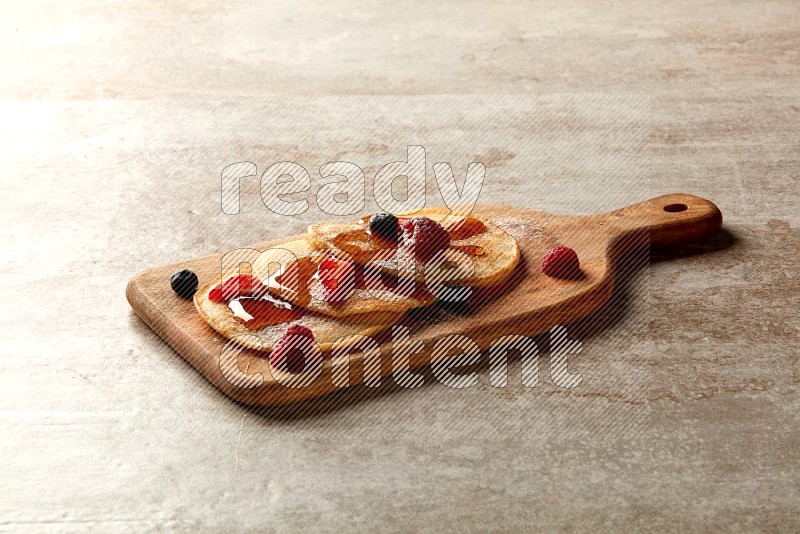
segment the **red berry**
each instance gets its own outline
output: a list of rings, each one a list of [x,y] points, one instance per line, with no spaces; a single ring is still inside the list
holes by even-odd
[[[267,289],[258,278],[251,275],[240,275],[229,278],[209,292],[209,299],[214,302],[223,303],[241,297],[260,297],[266,295]]]
[[[428,261],[438,252],[448,247],[450,243],[450,234],[438,223],[426,217],[414,217],[414,218],[402,220],[400,224],[403,231],[404,246],[412,248],[415,257],[419,260],[424,261]]]
[[[224,298],[222,297],[222,293],[221,286],[218,285],[210,290],[209,294],[209,298],[212,302],[221,303],[225,302]]]
[[[542,262],[542,271],[548,276],[560,278],[577,278],[581,275],[579,260],[576,252],[572,249],[564,246],[558,245],[547,252]]]
[[[298,373],[304,371],[306,366],[306,360],[315,352],[314,337],[313,332],[308,328],[298,324],[292,324],[275,344],[270,355],[269,361],[271,366],[275,368],[293,373]]]
[[[318,277],[324,290],[324,297],[327,302],[341,302],[350,297],[355,287],[355,267],[353,263],[333,257],[328,257],[318,266]]]

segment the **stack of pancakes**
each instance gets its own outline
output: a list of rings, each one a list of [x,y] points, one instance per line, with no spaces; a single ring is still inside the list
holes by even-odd
[[[408,310],[434,304],[444,284],[468,287],[484,287],[498,284],[511,274],[520,259],[519,246],[513,237],[489,220],[469,215],[480,220],[486,231],[451,242],[451,247],[429,264],[421,262],[401,246],[387,247],[369,237],[366,219],[347,224],[319,223],[311,225],[308,232],[302,239],[286,242],[264,251],[252,265],[252,273],[266,285],[271,295],[306,311],[296,322],[311,329],[318,345],[322,351],[346,347],[396,324]],[[238,320],[226,303],[212,302],[208,293],[223,280],[239,273],[225,273],[196,291],[194,302],[199,313],[215,330],[246,347],[268,352],[287,329],[289,323],[282,323],[251,330]],[[316,274],[317,266],[330,255],[357,265],[359,282],[346,300],[332,303],[323,299],[323,288]],[[412,215],[455,224],[468,217],[455,215],[445,208],[424,208]],[[480,250],[480,255],[466,255],[458,251],[470,248]]]

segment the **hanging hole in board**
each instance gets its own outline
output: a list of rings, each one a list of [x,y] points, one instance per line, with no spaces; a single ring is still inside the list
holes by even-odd
[[[685,211],[689,208],[686,204],[679,203],[675,203],[677,204],[671,204],[664,207],[663,210],[667,212],[674,213]]]

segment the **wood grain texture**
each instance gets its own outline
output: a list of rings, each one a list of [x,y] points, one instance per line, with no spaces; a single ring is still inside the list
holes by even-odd
[[[723,219],[719,210],[711,201],[685,194],[674,194],[659,197],[608,213],[584,216],[555,215],[536,211],[492,205],[478,205],[473,213],[504,226],[519,242],[522,258],[516,270],[504,283],[476,295],[478,303],[466,314],[444,314],[438,306],[408,313],[399,324],[412,332],[408,341],[424,343],[424,349],[410,355],[411,369],[433,363],[432,353],[437,342],[448,336],[459,335],[469,337],[483,350],[505,335],[533,335],[547,331],[555,326],[569,324],[594,312],[607,301],[613,288],[615,258],[636,246],[664,246],[706,237],[719,230]],[[263,353],[243,349],[238,356],[238,370],[231,371],[229,342],[204,322],[190,301],[181,300],[169,287],[169,275],[182,268],[193,269],[203,284],[219,273],[222,254],[214,254],[176,264],[154,268],[133,278],[127,286],[126,295],[135,312],[184,358],[217,387],[234,399],[252,405],[280,405],[299,401],[340,389],[331,378],[336,374],[349,373],[348,385],[361,384],[365,379],[365,354],[358,351],[325,360],[320,376],[303,387],[286,387],[291,376],[271,368]],[[581,259],[582,277],[573,281],[548,277],[541,272],[540,262],[545,252],[556,244],[563,244],[575,249]],[[392,339],[388,334],[379,336],[382,358],[381,376],[391,375]],[[293,237],[247,246],[261,251],[299,237]]]

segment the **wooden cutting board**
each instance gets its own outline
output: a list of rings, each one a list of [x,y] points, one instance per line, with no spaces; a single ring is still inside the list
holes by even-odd
[[[513,334],[526,336],[545,332],[558,325],[566,325],[594,312],[608,300],[613,289],[615,268],[625,263],[620,261],[630,249],[652,246],[660,247],[710,236],[721,227],[722,214],[709,200],[686,194],[673,194],[659,197],[608,213],[581,216],[561,215],[495,205],[477,205],[473,213],[494,221],[515,237],[520,245],[522,258],[515,272],[505,283],[476,295],[478,302],[465,309],[450,310],[437,306],[411,312],[399,323],[409,329],[411,342],[422,341],[425,349],[410,355],[410,368],[428,365],[436,341],[453,334],[468,336],[483,350],[500,337]],[[344,376],[349,386],[365,382],[364,354],[356,351],[346,356],[325,360],[319,377],[304,387],[287,387],[284,381],[273,377],[264,353],[236,348],[201,319],[190,300],[182,300],[171,290],[169,278],[176,271],[187,267],[197,273],[201,285],[219,275],[222,252],[148,270],[134,277],[127,286],[126,296],[134,311],[177,352],[218,388],[234,399],[252,405],[279,405],[295,402],[341,389]],[[579,256],[584,276],[577,280],[558,280],[542,274],[540,264],[545,252],[558,243],[573,248]],[[392,347],[390,332],[379,337],[381,352],[380,376],[392,374]],[[279,240],[243,246],[262,250],[299,237],[293,236]],[[458,352],[441,357],[458,356]]]

